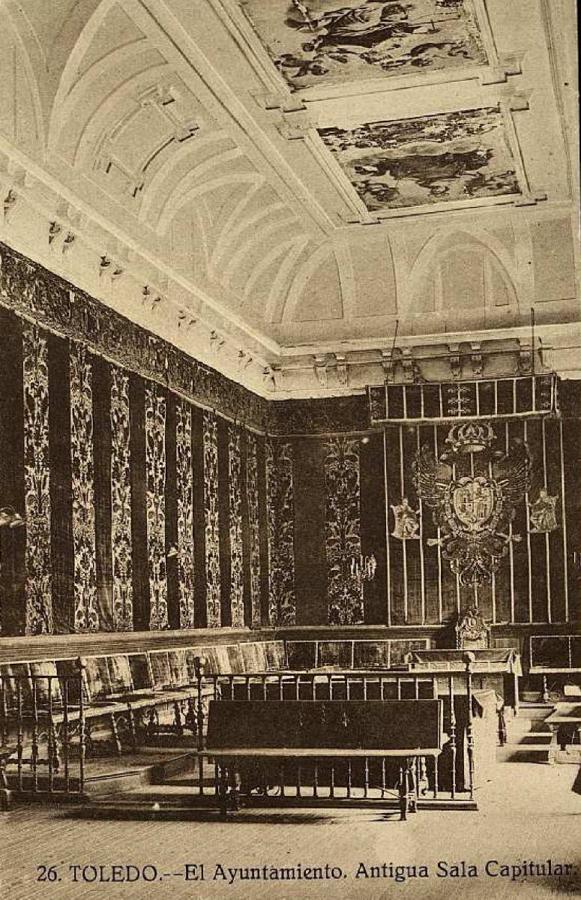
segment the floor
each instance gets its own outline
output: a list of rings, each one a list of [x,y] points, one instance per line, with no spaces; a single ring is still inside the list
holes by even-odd
[[[382,899],[401,887],[412,898],[537,898],[581,895],[581,776],[577,766],[499,762],[494,780],[479,792],[479,812],[420,812],[404,823],[371,810],[243,811],[237,821],[222,823],[206,813],[206,821],[168,822],[144,821],[97,821],[72,819],[65,809],[19,808],[0,816],[0,897],[4,900],[96,898],[167,898],[171,900],[220,900],[224,898],[317,898],[321,896]],[[551,859],[554,874],[497,874],[501,866],[520,867],[524,861],[545,865]],[[390,872],[392,867],[416,866],[416,877],[399,870]],[[558,865],[574,870],[560,878]],[[258,880],[241,880],[243,874],[263,876]],[[282,869],[295,867],[293,882]],[[204,880],[194,880],[203,863]],[[139,872],[140,881],[113,881],[133,877]],[[255,873],[239,872],[246,867],[259,867]],[[279,874],[279,880],[262,880],[268,875]],[[41,866],[56,868],[43,874]],[[321,868],[309,874],[308,867]]]

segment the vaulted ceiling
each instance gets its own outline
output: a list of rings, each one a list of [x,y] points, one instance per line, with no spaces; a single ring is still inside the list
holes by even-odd
[[[575,7],[573,0],[267,0],[2,0],[0,39],[0,180],[4,193],[4,219],[0,236],[135,320],[261,392],[280,396],[348,392],[381,377],[391,358],[397,322],[397,346],[420,357],[430,345],[453,355],[462,347],[500,339],[526,343],[533,308],[539,333],[564,373],[576,374],[579,270]]]

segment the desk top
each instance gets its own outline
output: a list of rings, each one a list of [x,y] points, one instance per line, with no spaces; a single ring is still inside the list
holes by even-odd
[[[577,723],[581,724],[581,702],[569,703],[563,703],[559,702],[556,706],[554,712],[549,715],[545,721],[548,725],[555,724],[572,724]]]
[[[194,756],[211,757],[217,759],[232,757],[250,758],[255,757],[284,758],[288,757],[297,758],[338,758],[393,757],[426,756],[435,757],[440,755],[442,749],[428,748],[376,749],[367,750],[363,749],[327,748],[267,748],[261,747],[249,748],[231,748],[209,749],[193,752]]]
[[[434,670],[464,672],[466,668],[464,657],[467,651],[460,649],[439,649],[437,650],[419,650],[410,652],[406,657],[406,661],[412,664],[415,670]],[[477,649],[468,651],[474,654],[475,660],[472,666],[472,673],[478,673],[486,672],[495,673],[506,672],[518,675],[522,675],[520,655],[516,650],[509,648],[497,648],[493,649]]]

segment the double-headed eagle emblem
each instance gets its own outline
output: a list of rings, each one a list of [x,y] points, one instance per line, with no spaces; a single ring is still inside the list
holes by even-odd
[[[434,521],[439,530],[439,538],[428,541],[430,545],[441,545],[443,557],[450,561],[450,567],[464,585],[479,585],[489,582],[498,568],[501,558],[507,554],[510,542],[520,540],[520,536],[513,534],[510,526],[516,507],[530,487],[531,459],[526,443],[514,441],[508,453],[491,449],[495,436],[491,425],[474,422],[465,422],[452,427],[446,440],[446,449],[437,458],[428,446],[421,446],[414,460],[414,478],[418,495],[426,506],[432,509]]]

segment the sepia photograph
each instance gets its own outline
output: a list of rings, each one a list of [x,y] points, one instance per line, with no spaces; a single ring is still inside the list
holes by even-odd
[[[0,899],[12,900],[381,900],[403,891],[410,900],[544,900],[581,896],[581,246],[578,21],[576,0],[0,0]]]

